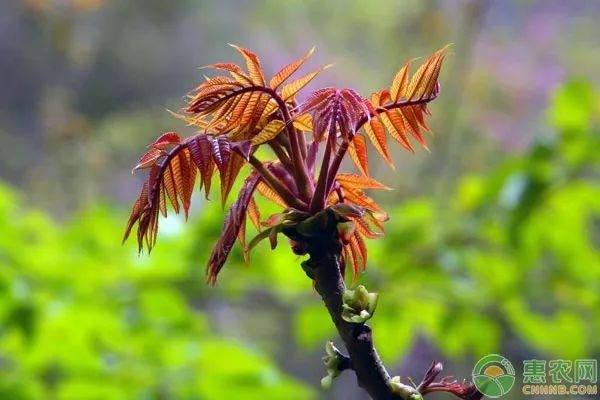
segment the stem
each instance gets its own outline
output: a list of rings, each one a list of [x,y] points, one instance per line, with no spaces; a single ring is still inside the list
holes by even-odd
[[[355,371],[359,386],[366,390],[373,399],[382,400],[400,400],[400,396],[392,392],[389,375],[381,361],[374,346],[371,328],[364,324],[358,324],[346,322],[341,318],[343,301],[342,297],[346,287],[340,271],[340,262],[342,247],[336,236],[335,223],[335,218],[332,212],[326,211],[328,220],[327,227],[321,234],[309,238],[300,236],[297,232],[284,232],[292,239],[298,241],[304,245],[311,257],[303,263],[303,267],[308,276],[313,279],[315,289],[321,297],[329,313],[348,352],[350,359],[350,368]]]
[[[253,155],[251,155],[249,160],[250,164],[254,167],[269,186],[290,206],[300,210],[307,210],[308,206],[306,203],[299,199],[290,192],[268,169],[264,167],[263,163]]]
[[[328,138],[318,178],[317,183],[314,194],[312,200],[310,204],[310,213],[313,214],[320,211],[324,208],[326,198],[324,194],[327,182],[331,152],[331,142]]]
[[[439,95],[439,91],[435,91],[430,97],[413,100],[401,101],[402,102],[389,103],[385,105],[379,107],[379,109],[391,110],[393,109],[422,104],[426,104],[436,99]],[[362,118],[359,121],[356,126],[355,131],[356,133],[369,119],[369,118],[377,116],[377,113],[373,113],[368,117],[366,116]]]
[[[294,129],[297,133],[298,136],[302,159],[306,160],[307,154],[307,147],[304,133],[294,128]]]
[[[349,141],[344,141],[340,146],[333,161],[330,166],[327,178],[327,181],[325,193],[325,199],[327,199],[335,181],[335,177],[339,170],[339,168],[349,146]]]
[[[294,175],[297,179],[298,185],[297,185],[305,200],[308,201],[312,196],[312,187],[307,172],[305,160],[302,156],[300,145],[298,141],[298,135],[293,126],[291,116],[285,102],[274,89],[264,87],[263,90],[270,95],[277,103],[279,108],[289,137],[291,150],[291,159],[294,166]]]
[[[293,173],[293,167],[291,163],[291,161],[287,154],[281,145],[273,140],[267,142],[277,157],[288,172]]]

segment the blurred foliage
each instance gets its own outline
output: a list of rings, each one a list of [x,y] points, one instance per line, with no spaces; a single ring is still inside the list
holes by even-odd
[[[108,206],[99,206],[76,216],[63,226],[56,225],[43,212],[21,209],[18,197],[5,187],[0,189],[0,228],[3,234],[0,250],[0,399],[156,399],[220,399],[225,392],[233,398],[264,399],[309,398],[313,392],[304,385],[280,372],[269,358],[248,343],[220,338],[210,329],[207,314],[193,306],[204,297],[202,271],[187,269],[190,239],[190,232],[169,239],[167,232],[163,235],[162,249],[151,256],[137,257],[132,247],[119,245],[124,214],[115,216]]]
[[[125,213],[115,214],[109,205],[97,205],[59,225],[42,211],[23,208],[17,194],[3,185],[0,191],[0,368],[0,399],[54,398],[59,399],[183,399],[242,398],[304,399],[316,397],[317,378],[308,385],[284,373],[287,358],[302,357],[303,349],[315,350],[334,335],[333,325],[291,252],[283,245],[273,252],[261,244],[247,269],[238,250],[223,271],[218,289],[205,288],[202,265],[220,231],[223,213],[216,201],[194,204],[197,216],[187,225],[177,218],[165,219],[159,244],[151,256],[136,256],[133,244],[118,245]],[[599,94],[583,81],[570,81],[557,90],[546,116],[552,130],[536,139],[527,151],[510,157],[486,175],[469,174],[460,180],[454,193],[440,207],[434,198],[413,198],[391,206],[386,238],[369,242],[369,268],[358,280],[380,293],[378,311],[372,322],[378,347],[386,362],[395,362],[406,356],[417,338],[424,337],[446,358],[477,357],[499,351],[516,361],[524,348],[543,358],[588,358],[600,353],[597,331],[600,327],[600,223]],[[273,338],[292,342],[287,350],[272,344]],[[234,317],[221,318],[223,308]]]

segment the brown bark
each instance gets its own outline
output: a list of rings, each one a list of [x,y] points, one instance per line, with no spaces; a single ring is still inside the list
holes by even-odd
[[[289,237],[300,243],[302,247],[310,256],[308,260],[303,262],[302,266],[307,275],[313,280],[315,288],[321,297],[327,309],[348,352],[349,360],[349,368],[355,371],[359,386],[366,390],[373,399],[380,400],[399,400],[400,396],[392,392],[390,384],[390,377],[379,357],[373,342],[371,328],[363,323],[349,323],[342,319],[342,297],[346,288],[345,283],[340,271],[340,261],[342,248],[337,236],[335,216],[331,212],[327,212],[327,222],[322,231],[308,237],[301,235],[297,232],[285,232]]]

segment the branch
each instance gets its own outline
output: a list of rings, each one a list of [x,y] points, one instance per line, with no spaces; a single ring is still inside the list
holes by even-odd
[[[349,145],[349,141],[344,141],[340,146],[337,152],[335,157],[332,162],[330,168],[327,178],[327,181],[325,193],[325,203],[333,187],[335,180],[335,178],[338,174],[341,163],[345,156]]]
[[[447,377],[438,382],[433,382],[442,370],[442,364],[434,362],[418,386],[413,386],[401,383],[397,377],[391,379],[375,348],[371,328],[364,323],[349,322],[342,317],[344,301],[343,297],[346,290],[344,279],[340,271],[342,245],[338,239],[336,226],[339,221],[332,210],[327,209],[312,217],[311,226],[319,228],[309,231],[304,228],[300,234],[295,227],[282,230],[284,234],[300,244],[300,248],[311,257],[301,264],[307,276],[313,280],[315,289],[319,293],[348,352],[348,356],[343,355],[332,346],[335,356],[339,357],[338,372],[351,368],[355,372],[359,386],[366,390],[374,400],[422,400],[425,395],[433,392],[444,391],[466,400],[479,400],[483,395],[472,385],[458,382]]]
[[[267,142],[277,157],[281,162],[284,167],[288,172],[292,173],[293,169],[293,166],[290,159],[284,149],[279,143],[273,140]]]
[[[331,155],[331,140],[327,139],[326,147],[324,152],[320,170],[314,194],[311,202],[309,211],[311,214],[323,210],[326,202],[326,193],[325,193],[328,176],[329,167]]]
[[[249,159],[250,164],[253,166],[265,181],[288,205],[299,210],[306,210],[309,206],[290,192],[268,169],[264,167],[263,163],[252,154]]]
[[[432,95],[426,98],[389,103],[379,107],[379,110],[388,111],[393,109],[422,104],[426,104],[436,99],[439,94],[439,90],[435,90]],[[359,130],[369,119],[378,115],[378,112],[376,112],[364,117],[360,119],[355,128],[355,132],[358,132]]]
[[[292,119],[288,108],[284,101],[275,90],[265,87],[264,86],[263,91],[271,96],[276,102],[280,110],[283,121],[290,140],[291,154],[292,163],[295,165],[295,175],[297,179],[299,189],[306,201],[312,197],[312,185],[307,173],[307,170],[305,160],[302,156],[302,153],[298,139],[298,134],[295,130],[292,123]]]
[[[364,324],[357,324],[344,321],[341,316],[343,302],[342,297],[346,287],[340,272],[340,257],[342,248],[335,234],[335,217],[332,212],[325,211],[324,214],[328,220],[326,224],[327,228],[316,236],[306,237],[295,231],[284,231],[291,239],[301,243],[310,256],[302,265],[306,273],[314,282],[315,289],[321,297],[344,343],[349,354],[351,368],[355,371],[359,385],[367,391],[373,399],[397,400],[402,398],[392,392],[391,379],[379,357],[373,344],[371,328]]]

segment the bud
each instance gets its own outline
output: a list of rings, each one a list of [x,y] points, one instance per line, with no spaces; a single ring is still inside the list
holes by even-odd
[[[342,317],[345,321],[353,323],[363,323],[372,317],[375,311],[377,305],[378,297],[378,293],[369,293],[363,285],[359,285],[355,290],[346,290],[343,295]]]

